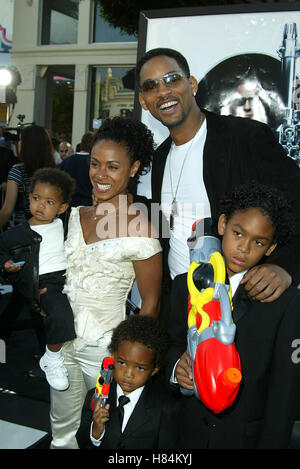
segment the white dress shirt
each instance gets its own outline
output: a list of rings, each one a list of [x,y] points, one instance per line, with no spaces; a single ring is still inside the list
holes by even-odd
[[[142,393],[145,386],[141,386],[143,387],[138,388],[126,396],[130,398],[130,400],[124,407],[124,416],[121,430],[123,434],[125,428],[132,413]],[[90,438],[92,442],[95,446],[100,446],[105,433],[105,428],[102,434],[98,440],[92,437],[92,429],[93,421],[90,428]],[[124,395],[124,394],[120,386],[117,383],[117,390],[116,405],[118,408],[119,398],[120,396]]]
[[[173,141],[167,158],[163,177],[161,195],[161,202],[162,210],[167,220],[170,220],[172,201],[176,193],[178,213],[174,218],[174,229],[170,231],[170,238],[169,242],[170,246],[168,258],[170,273],[172,280],[175,276],[187,271],[190,265],[189,254],[189,249],[187,243],[187,239],[191,234],[193,223],[201,218],[211,217],[210,205],[203,179],[203,150],[206,138],[206,120],[205,120],[193,139],[186,143],[178,146],[177,147]]]

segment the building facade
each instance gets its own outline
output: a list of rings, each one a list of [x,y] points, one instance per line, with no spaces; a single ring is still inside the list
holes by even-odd
[[[66,133],[74,148],[86,131],[92,129],[96,122],[108,116],[129,114],[133,111],[134,95],[133,70],[136,62],[137,42],[136,37],[124,35],[106,23],[99,15],[99,5],[92,0],[14,0],[13,43],[10,52],[11,64],[18,68],[22,81],[17,89],[17,102],[10,125],[16,125],[18,121],[17,115],[25,115],[25,122],[34,122],[51,130],[57,134]]]
[[[13,20],[14,0],[1,0],[0,17],[0,66],[10,66],[10,55],[9,53],[12,46],[12,38]]]

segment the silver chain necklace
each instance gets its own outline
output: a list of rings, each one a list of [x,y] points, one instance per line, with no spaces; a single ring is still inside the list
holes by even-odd
[[[179,212],[178,207],[178,203],[176,199],[179,186],[184,167],[189,153],[191,149],[196,135],[198,131],[201,126],[203,117],[201,113],[201,120],[198,129],[195,134],[188,148],[184,157],[176,187],[175,193],[174,195],[173,188],[173,184],[171,172],[171,156],[173,147],[171,147],[171,150],[169,156],[169,172],[171,188],[172,198],[171,208],[170,219],[170,230],[174,230],[174,218],[176,215],[177,217]]]

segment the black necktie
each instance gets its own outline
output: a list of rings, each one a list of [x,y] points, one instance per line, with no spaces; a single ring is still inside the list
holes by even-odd
[[[254,300],[251,299],[248,295],[243,285],[239,285],[232,299],[233,307],[233,318],[234,322],[237,322],[242,316],[248,312],[252,305]]]
[[[119,407],[118,405],[119,413],[119,417],[121,429],[122,429],[122,425],[124,416],[124,406],[130,401],[129,397],[123,395],[119,397]]]

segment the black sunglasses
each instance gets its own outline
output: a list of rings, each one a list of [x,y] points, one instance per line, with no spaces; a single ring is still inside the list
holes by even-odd
[[[177,84],[180,81],[185,77],[183,73],[178,71],[173,71],[175,72],[170,72],[166,74],[162,77],[158,79],[148,79],[144,81],[140,87],[141,91],[144,92],[148,92],[157,89],[159,86],[159,81],[162,81],[166,86],[171,85]]]

